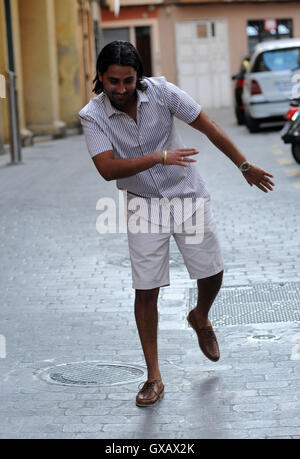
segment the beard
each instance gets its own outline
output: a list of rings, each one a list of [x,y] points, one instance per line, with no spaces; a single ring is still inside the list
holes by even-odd
[[[134,89],[126,92],[121,95],[117,93],[110,91],[104,90],[105,93],[109,98],[112,104],[117,108],[121,108],[131,103],[135,100],[135,96],[136,90]]]

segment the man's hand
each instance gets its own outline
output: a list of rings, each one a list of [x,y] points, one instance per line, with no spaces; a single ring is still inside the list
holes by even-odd
[[[178,165],[182,166],[187,167],[189,162],[196,162],[196,160],[188,157],[199,153],[199,150],[198,150],[194,148],[184,148],[182,149],[167,150],[167,158],[166,165]]]
[[[212,120],[205,114],[202,110],[194,122],[190,123],[190,125],[201,132],[203,132],[215,146],[234,162],[234,163],[238,168],[247,158],[241,153],[232,141],[222,129]],[[272,175],[253,164],[252,163],[249,171],[242,172],[250,186],[256,185],[258,188],[267,193],[268,191],[273,189],[274,184],[268,177],[274,178]]]
[[[251,164],[251,165],[248,171],[242,173],[250,186],[256,185],[256,186],[267,194],[268,190],[272,191],[275,184],[267,177],[272,177],[273,179],[273,175],[265,171],[254,164]]]

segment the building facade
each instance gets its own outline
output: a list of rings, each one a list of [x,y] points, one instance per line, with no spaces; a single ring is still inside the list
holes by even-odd
[[[262,40],[289,37],[300,37],[300,2],[280,0],[255,0],[249,1],[233,0],[121,0],[120,14],[116,16],[108,8],[102,8],[102,25],[104,36],[104,43],[113,39],[128,39],[138,46],[140,34],[147,34],[149,43],[147,53],[150,57],[152,75],[162,75],[188,92],[205,107],[218,107],[231,105],[233,96],[231,76],[237,72],[243,58],[251,53],[256,43]]]
[[[8,83],[8,72],[13,71],[16,76],[16,81],[20,131],[23,144],[30,143],[33,135],[50,135],[54,137],[59,137],[65,134],[66,128],[79,127],[77,112],[90,99],[92,86],[91,82],[95,72],[96,46],[94,19],[93,15],[99,11],[98,6],[99,0],[0,0],[0,71]],[[2,123],[0,127],[5,142],[9,143],[10,132],[9,125],[9,106],[7,98],[0,106]],[[92,6],[96,1],[97,7]]]

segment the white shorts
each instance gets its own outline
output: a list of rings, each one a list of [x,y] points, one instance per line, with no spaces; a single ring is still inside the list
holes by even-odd
[[[210,197],[204,199],[204,206],[201,211],[204,216],[201,220],[200,224],[194,231],[195,236],[192,235],[189,228],[189,224],[194,224],[198,209],[195,213],[183,226],[180,232],[176,232],[176,226],[171,215],[170,228],[168,232],[158,232],[149,231],[145,233],[140,232],[135,234],[130,231],[130,216],[132,216],[132,212],[128,210],[127,217],[127,231],[132,273],[132,287],[135,289],[144,290],[157,288],[170,285],[169,268],[169,244],[171,235],[173,235],[191,279],[200,279],[209,277],[215,275],[223,270],[223,261],[219,241],[216,232],[216,228],[215,221],[210,206]]]

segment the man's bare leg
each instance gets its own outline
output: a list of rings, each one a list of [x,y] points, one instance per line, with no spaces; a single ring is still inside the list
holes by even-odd
[[[210,326],[211,324],[208,318],[209,311],[221,287],[222,283],[223,275],[223,270],[221,272],[213,276],[206,278],[197,280],[198,290],[198,299],[196,308],[194,310],[194,316],[197,322],[197,324],[200,328],[203,327]]]
[[[135,301],[135,317],[144,354],[148,372],[148,382],[162,378],[159,370],[158,357],[157,334],[158,318],[157,303],[159,292],[159,288],[148,290],[136,290]]]
[[[197,280],[198,288],[198,298],[197,305],[188,315],[187,319],[192,328],[196,331],[200,348],[206,357],[215,362],[220,359],[220,353],[218,343],[213,329],[208,317],[208,313],[221,287],[223,275],[223,271],[215,275],[207,278]]]

